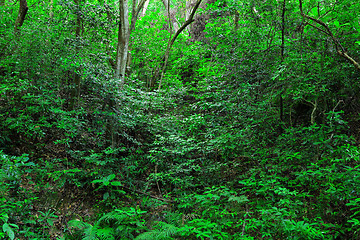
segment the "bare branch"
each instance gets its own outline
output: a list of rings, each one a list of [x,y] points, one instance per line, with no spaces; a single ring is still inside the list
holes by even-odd
[[[299,0],[299,7],[301,16],[318,24],[322,26],[325,30],[323,30],[313,24],[307,23],[311,26],[331,37],[332,40],[335,46],[337,53],[344,58],[349,61],[355,66],[358,71],[360,71],[360,64],[349,55],[346,50],[339,41],[334,35],[327,24],[320,20],[310,16],[304,13],[303,10],[302,0]]]
[[[200,4],[202,1],[203,0],[198,0],[195,5],[188,19],[179,29],[175,34],[171,40],[168,44],[167,49],[165,53],[165,60],[162,71],[158,90],[162,89],[161,88],[162,79],[165,72],[168,59],[171,48],[176,39],[185,28],[194,21],[193,18],[195,14],[195,13],[200,5]]]

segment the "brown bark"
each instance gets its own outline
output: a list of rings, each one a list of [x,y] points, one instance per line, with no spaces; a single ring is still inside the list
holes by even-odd
[[[317,26],[309,22],[306,23],[311,26],[330,37],[332,40],[335,46],[336,50],[338,54],[339,55],[347,60],[354,65],[357,70],[360,71],[360,66],[359,62],[352,58],[347,52],[340,42],[334,35],[327,24],[320,20],[320,18],[317,19],[308,15],[303,12],[302,1],[303,0],[299,0],[299,2],[300,14],[306,19],[316,23],[320,25],[322,27],[317,27]]]
[[[215,2],[214,0],[205,0],[200,4],[199,8],[205,10],[202,14],[196,14],[194,17],[194,23],[192,23],[190,29],[188,26],[190,38],[189,41],[192,42],[198,41],[202,41],[205,39],[206,31],[205,32],[207,22],[212,18],[216,18],[218,14],[210,13],[209,11],[205,11],[208,5],[209,4],[211,4]],[[188,5],[193,6],[197,3],[193,1]],[[224,2],[222,5],[226,5]],[[234,13],[229,13],[232,14]]]
[[[26,15],[28,11],[27,1],[25,0],[20,0],[20,3],[19,10],[17,18],[15,22],[15,29],[14,27],[15,32],[19,32],[24,22]]]

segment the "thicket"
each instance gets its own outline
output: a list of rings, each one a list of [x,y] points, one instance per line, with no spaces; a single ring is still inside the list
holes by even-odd
[[[359,72],[354,65],[337,53],[337,45],[320,24],[312,27],[307,19],[301,16],[298,2],[262,1],[218,1],[197,13],[207,21],[204,36],[198,41],[192,40],[191,28],[178,37],[172,48],[160,91],[158,73],[163,60],[169,36],[168,24],[161,3],[152,3],[145,16],[138,20],[130,38],[132,58],[124,86],[119,89],[109,59],[115,55],[118,10],[115,6],[97,2],[82,2],[79,8],[73,1],[58,1],[51,10],[49,3],[40,1],[28,2],[29,11],[21,31],[14,31],[14,21],[17,17],[16,2],[8,1],[0,5],[1,20],[0,41],[0,239],[273,239],[358,239],[360,227],[359,116]],[[360,5],[352,1],[309,1],[303,6],[309,16],[324,20],[331,32],[353,58],[359,60]],[[75,35],[76,16],[81,16],[81,35]],[[82,79],[79,86],[74,83],[77,75]]]

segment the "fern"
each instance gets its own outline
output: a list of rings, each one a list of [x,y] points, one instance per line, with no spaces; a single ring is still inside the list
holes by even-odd
[[[97,234],[97,239],[102,240],[115,240],[115,238],[113,234],[114,234],[114,230],[110,227],[106,227],[106,228],[97,229],[96,236]]]
[[[142,214],[146,212],[138,210],[133,208],[121,210],[117,209],[116,210],[103,215],[93,226],[87,223],[83,222],[79,220],[73,220],[69,222],[69,226],[74,228],[78,230],[82,235],[82,240],[105,240],[124,239],[134,239],[133,232],[139,230],[139,228],[143,227],[143,221],[138,217]]]
[[[90,228],[92,228],[92,225],[89,224],[80,220],[79,220],[75,219],[77,220],[72,220],[68,222],[69,227],[71,227],[76,228],[80,230],[84,230]]]
[[[109,227],[101,228],[99,225],[100,222],[98,220],[94,226],[91,226],[93,225],[87,223],[80,220],[70,220],[68,224],[69,226],[74,228],[81,232],[83,237],[82,240],[113,240],[115,239],[113,235],[114,231],[113,229]]]
[[[152,231],[146,232],[141,234],[134,239],[137,240],[166,240],[173,239],[172,236],[179,232],[179,228],[172,224],[167,223],[163,222],[158,222],[158,223]]]
[[[127,215],[117,211],[113,211],[106,214],[99,219],[99,223],[100,222],[108,224],[113,223],[113,224],[118,226],[122,224],[128,217]]]

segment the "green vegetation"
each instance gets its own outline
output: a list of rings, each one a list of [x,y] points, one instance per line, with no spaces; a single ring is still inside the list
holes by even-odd
[[[49,1],[21,0],[0,0],[0,239],[65,239],[69,240],[126,239],[146,240],[195,239],[330,239],[359,239],[360,231],[360,84],[360,2],[349,0],[292,0],[217,0],[109,1],[53,0]]]

